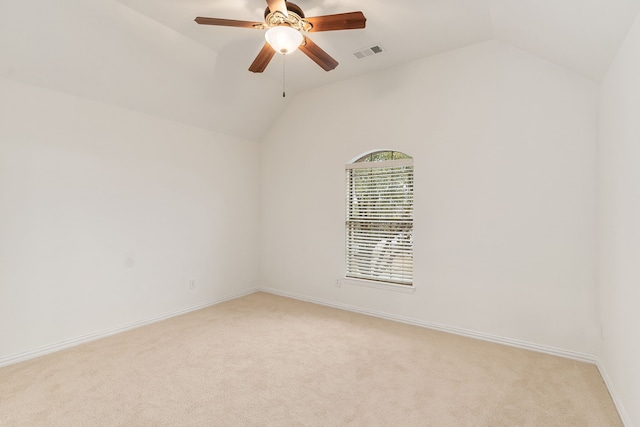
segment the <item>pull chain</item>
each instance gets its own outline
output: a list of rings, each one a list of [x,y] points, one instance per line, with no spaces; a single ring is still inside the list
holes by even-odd
[[[282,95],[284,99],[286,97],[285,90],[285,72],[286,66],[285,68],[286,59],[286,55],[283,55],[283,95]]]

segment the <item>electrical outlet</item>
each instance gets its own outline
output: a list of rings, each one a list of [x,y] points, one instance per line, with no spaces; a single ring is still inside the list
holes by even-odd
[[[192,280],[189,281],[189,285],[190,289],[195,289],[196,287],[196,281],[192,279]]]
[[[341,287],[341,278],[337,278],[336,281],[336,287]]]

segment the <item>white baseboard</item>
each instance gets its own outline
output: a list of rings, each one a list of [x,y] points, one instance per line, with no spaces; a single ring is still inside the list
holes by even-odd
[[[617,397],[617,395],[615,387],[609,375],[605,368],[599,360],[597,366],[597,367],[603,379],[616,408],[624,426],[630,427],[632,425],[628,415],[624,406],[621,401]]]
[[[19,353],[0,357],[0,367],[20,362],[115,334],[204,308],[260,291],[354,312],[445,332],[468,337],[562,357],[579,361],[597,364],[597,357],[593,355],[569,351],[552,347],[544,346],[528,342],[440,324],[405,317],[316,298],[272,288],[259,287],[232,294],[202,303],[159,315],[89,334],[73,338]],[[605,373],[601,368],[601,373]]]
[[[377,311],[310,297],[303,295],[271,288],[260,287],[256,290],[291,298],[345,310],[413,325],[453,334],[482,340],[514,347],[548,354],[574,360],[593,364],[597,364],[597,356],[588,354],[570,351],[553,347],[545,346],[515,339],[502,337],[471,330],[460,328],[429,322]]]
[[[161,321],[173,317],[201,309],[254,293],[259,289],[252,288],[247,290],[211,300],[198,304],[159,315],[125,324],[93,333],[69,339],[23,352],[0,357],[0,367],[13,364],[45,355],[51,353],[109,336],[122,332]]]

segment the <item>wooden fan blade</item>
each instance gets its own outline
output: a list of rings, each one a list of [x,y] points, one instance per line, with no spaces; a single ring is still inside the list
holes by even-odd
[[[265,44],[249,68],[249,71],[256,73],[260,73],[264,71],[276,52],[267,42]]]
[[[357,29],[365,28],[366,24],[366,18],[362,12],[358,11],[359,12],[353,12],[329,15],[306,18],[304,19],[313,25],[309,32],[332,31],[336,30]]]
[[[338,64],[336,60],[329,55],[311,40],[305,36],[305,41],[299,48],[300,50],[315,62],[322,68],[326,71],[330,71],[336,68]]]
[[[270,12],[273,13],[277,11],[281,12],[284,16],[288,16],[288,14],[285,0],[267,0],[267,2]]]
[[[232,27],[251,28],[263,28],[264,24],[260,22],[254,22],[235,20],[215,18],[200,17],[196,17],[195,20],[198,24],[207,25],[228,26]]]

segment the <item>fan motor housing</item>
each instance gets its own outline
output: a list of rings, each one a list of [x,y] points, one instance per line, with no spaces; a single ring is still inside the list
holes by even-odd
[[[304,18],[304,13],[300,7],[292,3],[286,2],[287,10],[287,15],[285,16],[282,12],[277,10],[272,13],[268,7],[265,12],[265,22],[264,27],[259,28],[271,28],[277,26],[285,25],[302,32],[309,32],[314,26]],[[257,24],[255,27],[258,28]]]
[[[293,3],[286,1],[288,2],[285,2],[287,9],[287,10],[292,12],[299,16],[301,18],[305,18],[305,16],[303,10],[297,5]],[[269,8],[267,7],[264,14],[265,20],[267,17],[271,12]]]

